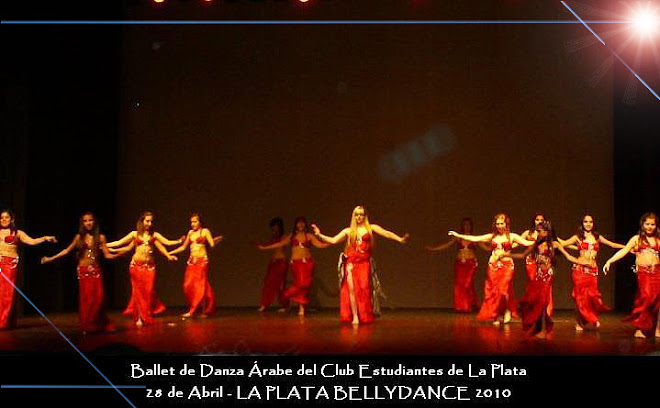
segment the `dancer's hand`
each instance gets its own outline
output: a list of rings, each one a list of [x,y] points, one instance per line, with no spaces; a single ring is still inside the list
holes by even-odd
[[[609,272],[611,264],[608,262],[607,261],[603,267],[603,271],[604,275],[607,275],[608,271]]]
[[[56,237],[52,236],[43,236],[44,242],[57,243],[57,241]]]
[[[46,256],[45,256],[41,258],[41,262],[39,263],[44,264],[45,264],[51,261],[52,259]]]
[[[454,232],[456,231],[450,230],[448,233],[449,236],[452,236],[457,237],[458,235],[458,233]]]
[[[400,242],[403,244],[406,244],[410,236],[408,233],[405,233],[402,237]]]
[[[321,235],[321,232],[319,228],[316,224],[311,224],[311,227],[313,231],[314,235],[319,236]]]
[[[222,241],[223,241],[224,237],[222,236],[217,236],[213,238],[213,242],[216,244]]]
[[[176,261],[179,259],[176,256],[170,255],[169,252],[167,257],[169,261]]]

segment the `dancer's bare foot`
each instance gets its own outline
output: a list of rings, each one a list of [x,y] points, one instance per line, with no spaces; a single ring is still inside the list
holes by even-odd
[[[201,319],[205,319],[208,318],[208,315],[206,314],[202,314],[199,316]]]
[[[600,321],[597,321],[595,324],[595,328],[599,328],[601,326]]]
[[[503,323],[506,324],[511,322],[511,312],[510,310],[506,310],[504,314],[504,318]]]
[[[283,313],[287,311],[287,309],[283,307],[278,309],[278,313]]]
[[[580,332],[584,331],[584,329],[580,324],[576,323],[575,324],[575,330],[576,332]]]
[[[352,324],[355,325],[359,325],[359,320],[356,316],[352,321]]]
[[[538,333],[534,336],[538,339],[546,339],[547,337],[547,333],[546,333],[542,331]]]
[[[494,320],[493,323],[494,326],[499,327],[501,325],[501,321],[498,319],[499,320]]]
[[[142,320],[140,319],[138,319],[135,323],[136,327],[141,328],[143,325],[144,324]]]
[[[181,317],[185,319],[185,318],[189,318],[192,317],[192,313],[191,312],[187,312],[181,315]]]
[[[305,310],[303,306],[301,305],[300,304],[298,311],[298,315],[300,316],[304,316],[305,314]]]
[[[262,305],[262,307],[261,305],[258,309],[258,312],[263,312],[266,308],[266,307]]]
[[[636,330],[635,334],[634,332],[634,337],[637,338],[646,338],[646,335],[640,330]],[[659,333],[656,333],[656,337],[660,337],[657,334]]]

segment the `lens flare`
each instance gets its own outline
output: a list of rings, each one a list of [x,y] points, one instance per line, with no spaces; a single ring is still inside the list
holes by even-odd
[[[657,33],[660,19],[655,11],[648,8],[644,9],[645,10],[640,9],[636,12],[631,21],[634,29],[639,35],[646,36],[651,36]]]

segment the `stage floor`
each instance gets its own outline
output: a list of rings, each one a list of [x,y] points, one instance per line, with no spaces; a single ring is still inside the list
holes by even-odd
[[[299,318],[295,313],[278,313],[274,310],[260,313],[255,309],[218,309],[218,314],[208,318],[183,319],[171,311],[156,319],[156,324],[138,329],[133,326],[131,320],[117,313],[109,314],[119,329],[114,333],[84,334],[79,330],[77,314],[55,314],[48,318],[85,353],[117,353],[232,354],[348,355],[353,354],[378,355],[660,355],[660,339],[634,339],[632,325],[621,322],[623,314],[607,314],[601,317],[602,327],[597,331],[574,332],[573,310],[556,311],[553,338],[546,340],[530,338],[523,333],[520,322],[516,321],[498,328],[487,322],[475,321],[475,314],[458,314],[446,309],[412,309],[384,310],[383,316],[373,324],[356,326],[339,323],[338,310],[324,310]],[[0,332],[0,352],[71,352],[71,348],[53,328],[41,317],[22,317],[17,328]]]

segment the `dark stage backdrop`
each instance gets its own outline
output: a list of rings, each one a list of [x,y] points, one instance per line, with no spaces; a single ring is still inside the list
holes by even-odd
[[[573,234],[583,213],[594,214],[600,232],[613,238],[613,154],[611,77],[608,73],[594,88],[585,79],[608,55],[603,47],[588,47],[577,53],[567,54],[566,43],[588,34],[575,25],[279,25],[124,26],[122,87],[116,239],[133,229],[140,211],[154,210],[157,230],[173,240],[187,232],[189,213],[199,210],[214,233],[227,238],[211,255],[210,278],[221,306],[257,306],[269,254],[255,249],[253,242],[269,239],[268,219],[279,214],[289,230],[295,216],[302,215],[319,224],[325,234],[335,234],[347,225],[354,205],[366,205],[371,221],[401,234],[408,231],[412,238],[406,247],[378,238],[376,256],[388,297],[386,307],[451,307],[454,250],[429,255],[423,246],[447,241],[447,230],[457,227],[462,216],[473,217],[477,234],[489,232],[493,214],[504,210],[513,218],[513,231],[523,232],[535,211],[544,211],[564,238]],[[424,2],[421,11],[408,2],[380,1],[320,2],[302,12],[296,3],[262,2],[258,19],[406,19],[570,19],[559,4],[514,4],[498,1],[462,2]],[[131,7],[129,18],[210,19],[254,18],[246,10],[254,4],[222,2],[221,7],[201,8],[185,3],[154,11],[148,4]],[[316,251],[315,294],[320,306],[337,306],[336,261],[340,246]],[[185,261],[167,265],[159,255],[157,290],[165,304],[185,304],[181,288]],[[571,308],[569,264],[560,259],[555,287],[556,307]],[[125,304],[130,294],[128,273],[116,273],[114,304]],[[606,303],[613,304],[614,278],[600,281]],[[515,279],[516,293],[521,294],[526,279],[521,262]],[[481,299],[486,260],[482,251],[477,284]],[[127,258],[118,266],[127,272]],[[603,258],[614,253],[605,248]]]

